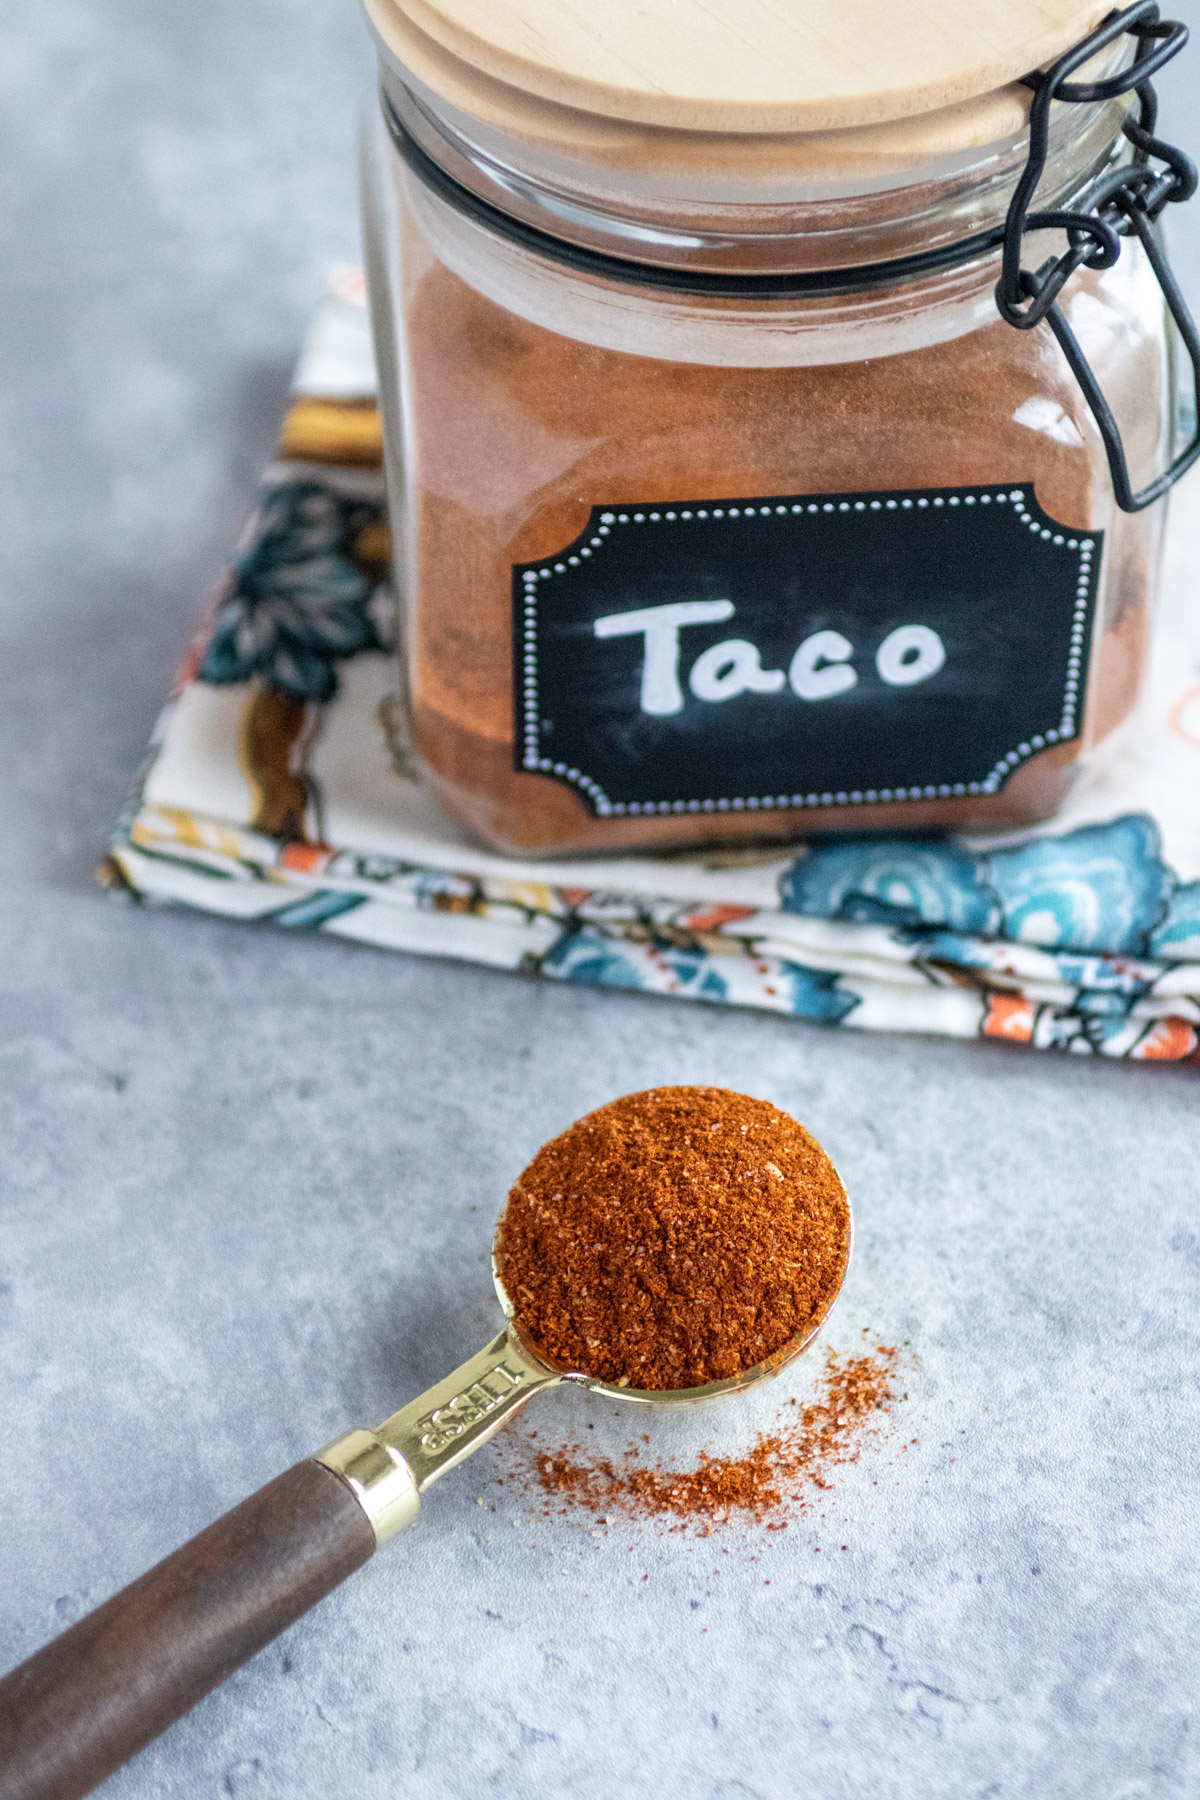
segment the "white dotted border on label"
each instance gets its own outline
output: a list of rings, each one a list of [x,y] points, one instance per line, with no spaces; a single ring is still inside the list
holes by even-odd
[[[1025,759],[1075,735],[1092,581],[1095,539],[1047,527],[1029,511],[1022,488],[994,494],[976,493],[847,501],[819,501],[604,512],[587,542],[568,555],[523,572],[522,664],[523,730],[522,769],[566,780],[588,795],[601,817],[825,808],[993,794]],[[589,561],[617,526],[776,516],[988,506],[993,504],[1013,506],[1013,515],[1041,540],[1077,553],[1079,564],[1062,716],[1057,727],[1033,736],[1002,757],[983,780],[965,783],[739,798],[624,803],[612,801],[600,785],[577,768],[541,755],[537,678],[537,591],[541,583]]]
[[[588,795],[602,817],[626,810],[618,803],[613,803],[600,785],[577,769],[540,756],[540,716],[537,687],[537,610],[536,593],[539,583],[587,560],[611,532],[614,515],[605,514],[588,544],[561,560],[536,570],[525,570],[522,579],[524,584],[521,657],[521,672],[524,724],[524,747],[522,765],[526,771],[549,774],[568,781]]]

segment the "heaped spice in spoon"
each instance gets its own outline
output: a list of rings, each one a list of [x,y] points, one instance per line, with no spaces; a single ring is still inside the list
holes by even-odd
[[[622,1385],[649,1390],[688,1388],[729,1378],[762,1362],[821,1319],[840,1287],[849,1250],[849,1208],[841,1181],[819,1143],[790,1116],[766,1102],[716,1087],[663,1087],[624,1097],[584,1117],[540,1150],[510,1193],[499,1233],[499,1270],[523,1335],[552,1362]]]

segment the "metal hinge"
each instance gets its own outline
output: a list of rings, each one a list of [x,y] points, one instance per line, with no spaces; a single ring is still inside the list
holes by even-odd
[[[1158,101],[1150,79],[1188,42],[1187,26],[1160,18],[1157,0],[1141,0],[1111,16],[1047,70],[1024,78],[1032,91],[1029,158],[1008,210],[996,302],[1002,317],[1017,329],[1028,330],[1044,321],[1055,335],[1091,409],[1105,447],[1117,505],[1126,512],[1138,512],[1160,498],[1200,456],[1200,423],[1166,470],[1137,492],[1133,491],[1121,432],[1097,379],[1057,300],[1064,285],[1082,267],[1105,270],[1118,262],[1123,238],[1135,233],[1143,246],[1191,364],[1193,395],[1200,399],[1200,335],[1165,254],[1155,223],[1167,204],[1189,200],[1197,188],[1197,168],[1184,153],[1154,136]],[[1137,116],[1127,118],[1122,130],[1133,147],[1132,159],[1104,173],[1087,193],[1088,210],[1030,212],[1029,206],[1047,163],[1051,103],[1088,104],[1112,100],[1132,91],[1138,98]],[[1137,42],[1135,58],[1123,71],[1093,83],[1072,83],[1069,78],[1082,65],[1127,32]],[[1054,228],[1066,232],[1068,249],[1033,272],[1020,266],[1024,234]]]

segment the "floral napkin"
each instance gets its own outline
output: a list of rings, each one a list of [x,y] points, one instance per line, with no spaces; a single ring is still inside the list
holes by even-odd
[[[1194,474],[1174,495],[1166,580],[1150,677],[1139,711],[1097,750],[1052,824],[1002,839],[833,835],[780,849],[543,862],[517,860],[481,849],[440,812],[412,774],[392,652],[395,628],[374,369],[360,272],[337,277],[308,333],[279,447],[227,578],[208,609],[156,729],[144,772],[117,829],[103,872],[108,883],[148,901],[170,901],[244,920],[324,932],[393,950],[450,956],[526,973],[770,1010],[841,1026],[990,1037],[1046,1049],[1155,1060],[1200,1059],[1200,611],[1193,602],[1193,572],[1200,562],[1200,487]]]

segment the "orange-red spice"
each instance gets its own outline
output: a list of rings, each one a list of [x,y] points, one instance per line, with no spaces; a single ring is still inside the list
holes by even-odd
[[[807,1488],[829,1488],[831,1470],[858,1457],[873,1425],[881,1424],[896,1398],[896,1376],[901,1355],[896,1347],[881,1345],[860,1354],[842,1356],[828,1349],[816,1398],[797,1407],[797,1417],[757,1436],[748,1451],[738,1457],[701,1453],[695,1468],[683,1469],[643,1464],[639,1447],[632,1445],[621,1460],[580,1455],[578,1443],[555,1451],[537,1450],[528,1439],[518,1454],[528,1451],[529,1461],[509,1465],[504,1482],[526,1483],[600,1517],[613,1512],[651,1517],[671,1516],[681,1524],[699,1525],[704,1530],[746,1514],[776,1530],[786,1524],[785,1511],[803,1501]]]
[[[1048,513],[1075,530],[1103,523],[1109,479],[1079,389],[1054,341],[1040,332],[1016,333],[999,319],[951,340],[892,355],[800,367],[715,366],[606,349],[520,317],[446,268],[410,214],[406,222],[405,369],[411,432],[402,461],[413,473],[411,535],[414,577],[405,643],[415,751],[434,795],[487,842],[519,854],[597,853],[793,835],[814,829],[803,809],[622,817],[594,817],[577,789],[514,762],[512,566],[559,555],[587,525],[593,505],[675,505],[739,497],[1029,482]],[[1105,554],[1108,571],[1090,672],[1084,739],[1050,745],[1030,757],[995,794],[829,807],[820,828],[1004,828],[1047,816],[1061,800],[1081,748],[1104,737],[1132,709],[1145,659],[1163,509],[1109,516]],[[1134,299],[1108,298],[1115,275],[1085,270],[1076,279],[1082,306],[1073,319],[1130,435],[1135,467],[1153,467],[1162,416],[1162,350],[1152,306],[1141,319]],[[1063,427],[1030,429],[1032,399]],[[705,297],[685,304],[710,313],[715,302]]]
[[[840,1287],[849,1251],[849,1209],[842,1183],[820,1144],[790,1116],[766,1102],[718,1088],[667,1087],[627,1096],[581,1119],[539,1151],[509,1195],[500,1230],[499,1271],[525,1337],[554,1363],[639,1389],[680,1389],[725,1379],[766,1360],[823,1317]]]

